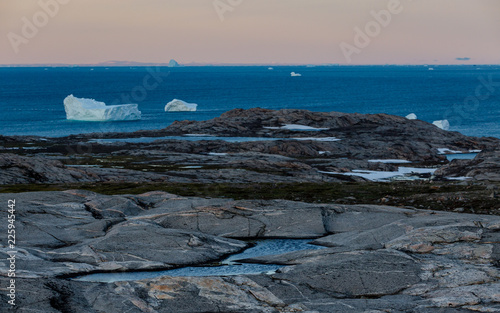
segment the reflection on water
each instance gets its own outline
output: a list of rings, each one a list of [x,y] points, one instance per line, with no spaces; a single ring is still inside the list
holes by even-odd
[[[325,247],[308,244],[311,241],[307,239],[269,239],[255,241],[255,246],[247,249],[240,253],[230,256],[216,265],[210,264],[206,266],[190,267],[185,267],[171,270],[142,272],[104,273],[92,274],[76,278],[75,280],[101,282],[129,281],[154,278],[162,276],[217,276],[247,274],[255,274],[273,272],[284,266],[280,265],[249,264],[236,262],[236,260],[262,256],[280,254],[294,251],[310,249],[321,249]]]
[[[474,159],[476,155],[477,156],[478,153],[464,153],[460,154],[447,154],[446,156],[449,161],[456,159],[465,159],[467,160]]]

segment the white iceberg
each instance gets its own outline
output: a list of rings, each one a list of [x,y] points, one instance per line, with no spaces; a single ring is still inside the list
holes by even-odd
[[[438,121],[434,121],[432,124],[444,130],[449,130],[450,126],[449,121],[447,120],[436,120]]]
[[[299,73],[292,72],[290,73],[291,77],[298,77],[303,76]]]
[[[178,62],[173,59],[172,58],[169,62],[168,67],[178,67],[180,66]]]
[[[193,103],[188,103],[184,101],[176,99],[175,99],[165,105],[165,112],[169,112],[188,111],[196,111],[197,109],[197,104]]]
[[[274,68],[273,67],[269,67],[268,70],[274,70]]]
[[[138,109],[138,105],[136,104],[107,105],[103,102],[96,101],[93,99],[78,98],[70,95],[64,99],[64,104],[67,120],[92,121],[120,121],[141,120],[141,113]]]
[[[417,119],[417,115],[413,113],[411,113],[407,115],[406,118],[407,119],[411,120],[415,120]]]

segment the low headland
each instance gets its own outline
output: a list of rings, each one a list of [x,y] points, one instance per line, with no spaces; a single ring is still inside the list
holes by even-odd
[[[304,312],[492,312],[500,309],[500,204],[498,192],[500,185],[500,139],[491,137],[471,137],[441,129],[430,123],[384,114],[358,114],[296,110],[271,110],[257,108],[248,110],[236,109],[208,121],[178,121],[163,129],[121,133],[95,133],[56,138],[32,136],[0,136],[0,203],[16,200],[16,307],[21,312]],[[226,257],[245,250],[261,239],[306,239],[323,248],[254,257],[238,261],[244,264],[273,264],[282,266],[277,271],[226,276],[166,276],[129,281],[98,282],[75,279],[92,273],[147,272],[194,266],[219,266]],[[0,272],[8,280],[10,250],[2,238]],[[0,310],[10,309],[7,292],[2,287]],[[2,223],[0,232],[7,234],[7,223]]]

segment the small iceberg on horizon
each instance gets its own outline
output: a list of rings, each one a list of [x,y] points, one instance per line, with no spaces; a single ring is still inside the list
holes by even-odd
[[[197,104],[193,103],[188,103],[184,101],[178,99],[174,99],[165,106],[165,112],[173,112],[192,111],[196,111],[197,109]]]
[[[176,60],[172,59],[169,62],[168,67],[180,67],[180,65]]]
[[[293,72],[290,73],[291,77],[298,77],[302,76],[302,74]]]
[[[411,113],[407,115],[406,118],[407,119],[411,120],[415,120],[417,119],[417,115],[413,113]]]
[[[441,129],[445,130],[449,130],[450,126],[449,121],[447,120],[438,120],[431,123]]]
[[[138,109],[138,104],[107,105],[103,102],[100,102],[93,99],[79,98],[69,95],[63,101],[67,120],[88,121],[124,121],[141,120],[141,113]]]
[[[274,70],[274,68],[273,67],[269,67],[268,70]]]

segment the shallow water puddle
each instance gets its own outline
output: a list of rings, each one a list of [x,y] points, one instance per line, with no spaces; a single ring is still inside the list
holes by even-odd
[[[451,161],[455,159],[461,159],[470,160],[475,158],[478,154],[479,153],[463,153],[461,154],[447,154],[446,157],[449,161]]]
[[[123,273],[99,273],[81,276],[74,279],[80,281],[104,282],[127,281],[156,278],[162,276],[221,276],[245,274],[255,274],[275,272],[278,269],[284,267],[283,265],[267,264],[252,264],[235,262],[237,260],[268,255],[273,255],[302,250],[313,249],[323,249],[324,247],[309,244],[310,239],[267,239],[253,242],[256,245],[237,254],[232,255],[217,264],[208,264],[204,266],[197,266],[185,267],[171,270],[155,271],[121,272]]]

